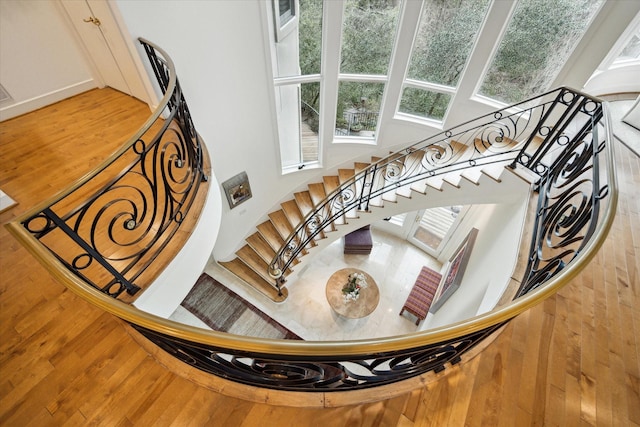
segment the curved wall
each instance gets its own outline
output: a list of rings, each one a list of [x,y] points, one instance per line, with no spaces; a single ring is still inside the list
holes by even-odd
[[[208,261],[219,230],[221,216],[220,191],[215,183],[217,178],[213,175],[208,178],[213,183],[209,187],[209,192],[199,220],[190,237],[175,258],[165,268],[153,284],[140,295],[133,304],[138,308],[152,314],[167,318],[176,310],[196,282]]]

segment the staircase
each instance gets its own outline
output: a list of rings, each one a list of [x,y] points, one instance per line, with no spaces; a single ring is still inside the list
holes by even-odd
[[[545,180],[565,171],[560,168],[567,165],[569,155],[575,165],[589,157],[586,151],[579,158],[571,151],[584,146],[583,141],[590,138],[593,123],[601,119],[603,113],[599,101],[567,88],[562,87],[522,102],[465,122],[383,158],[372,157],[369,162],[355,162],[351,168],[338,169],[335,175],[324,176],[321,182],[308,185],[307,190],[297,193],[268,216],[268,220],[258,225],[255,233],[248,237],[245,245],[236,252],[236,258],[220,264],[248,284],[274,301],[283,302],[289,295],[284,284],[295,276],[295,270],[303,259],[349,232],[383,218],[410,211],[460,204],[493,203],[505,202],[505,197],[522,188],[523,183],[540,185]]]
[[[286,287],[281,285],[279,291],[275,284],[275,279],[269,275],[269,264],[296,227],[304,221],[306,216],[338,188],[360,194],[364,180],[353,179],[356,175],[375,164],[384,165],[384,173],[378,173],[370,184],[375,188],[381,188],[400,173],[405,177],[425,171],[419,164],[424,152],[419,150],[406,155],[393,154],[386,158],[372,157],[371,163],[357,162],[349,169],[338,169],[336,175],[324,176],[321,182],[308,184],[307,189],[294,194],[293,198],[281,204],[280,209],[270,213],[267,220],[256,227],[256,231],[247,238],[244,245],[237,251],[233,260],[219,264],[267,297],[276,302],[283,302],[289,296]],[[496,162],[482,166],[470,167],[440,175],[418,180],[410,184],[397,186],[370,199],[368,209],[352,208],[337,216],[314,237],[293,261],[290,268],[283,272],[285,279],[291,277],[295,269],[309,253],[316,252],[349,232],[380,219],[399,213],[430,207],[485,201],[491,198],[491,194],[500,194],[510,190],[499,189],[506,166],[516,154],[508,153]],[[475,148],[452,142],[458,157],[463,158],[466,153]]]

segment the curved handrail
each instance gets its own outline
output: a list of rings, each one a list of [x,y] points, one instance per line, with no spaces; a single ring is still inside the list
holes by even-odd
[[[49,249],[63,265],[88,283],[111,296],[131,299],[141,288],[136,281],[151,282],[151,266],[183,223],[198,194],[202,182],[208,180],[203,168],[203,146],[195,130],[171,61],[163,51],[142,39],[141,43],[149,56],[163,93],[160,104],[138,131],[119,149],[95,169],[79,179],[68,188],[28,212],[17,221],[43,245]],[[168,117],[160,118],[166,111]]]
[[[299,255],[320,233],[349,211],[355,209],[368,212],[371,200],[397,188],[407,186],[451,172],[496,162],[513,161],[512,167],[518,164],[543,177],[548,171],[544,162],[550,163],[568,143],[562,139],[566,128],[572,124],[580,110],[587,115],[599,114],[601,104],[598,99],[566,87],[561,87],[538,96],[471,120],[415,143],[370,165],[342,183],[306,214],[285,240],[269,264],[269,274],[275,281],[275,286],[279,291],[284,279],[284,274]]]
[[[306,342],[302,341],[265,339],[240,336],[188,326],[141,311],[134,306],[113,298],[88,284],[56,255],[50,251],[23,226],[21,222],[35,214],[34,210],[8,225],[10,231],[45,267],[55,278],[88,302],[128,322],[154,342],[178,358],[205,371],[242,383],[288,390],[325,391],[358,389],[391,383],[432,371],[444,369],[445,363],[456,364],[464,353],[509,320],[539,303],[569,282],[593,257],[604,241],[613,221],[617,199],[617,186],[614,171],[611,144],[603,144],[600,140],[611,141],[610,128],[607,123],[605,139],[595,135],[594,156],[605,158],[606,185],[595,192],[598,201],[607,199],[601,217],[596,216],[594,225],[576,256],[557,274],[552,276],[539,286],[530,288],[509,304],[475,317],[434,329],[401,336],[349,341]],[[581,156],[570,156],[566,159],[574,171],[578,164],[585,170],[597,171],[598,167],[584,167]],[[170,91],[172,81],[176,81],[173,64],[164,53],[170,78],[166,87]],[[165,105],[171,105],[166,94],[162,104],[152,117],[158,117]],[[560,168],[549,168],[559,171],[558,176],[565,176]],[[40,210],[46,209],[51,203],[41,205]],[[128,143],[128,148],[135,145],[135,139]],[[95,172],[86,176],[95,177]],[[139,139],[143,132],[136,134]]]

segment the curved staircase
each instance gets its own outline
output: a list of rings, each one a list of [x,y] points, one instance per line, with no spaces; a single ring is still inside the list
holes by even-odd
[[[275,302],[282,302],[287,298],[288,292],[285,286],[276,287],[275,279],[269,275],[269,265],[296,228],[331,194],[341,187],[343,192],[350,191],[358,195],[364,182],[375,189],[385,187],[398,175],[404,175],[403,183],[412,175],[417,176],[425,171],[422,160],[426,151],[417,150],[407,154],[394,153],[386,158],[372,157],[371,163],[355,162],[352,169],[338,169],[337,175],[324,176],[322,182],[310,183],[305,191],[295,193],[291,199],[281,204],[281,208],[269,214],[267,220],[256,227],[256,231],[247,238],[245,244],[237,251],[233,260],[218,263],[246,283]],[[401,213],[428,207],[484,202],[491,203],[492,195],[505,194],[506,189],[499,190],[503,180],[505,166],[511,162],[517,153],[509,152],[493,159],[493,163],[480,166],[467,166],[463,169],[416,180],[409,184],[394,186],[370,199],[368,207],[363,206],[351,208],[338,215],[317,234],[292,262],[291,266],[296,267],[308,253],[316,252],[349,232],[380,219]],[[451,141],[451,145],[454,149],[458,160],[477,152],[475,148]],[[381,167],[385,169],[370,182],[363,178],[357,179],[367,170]],[[283,272],[283,278],[291,278],[294,268],[289,268]]]

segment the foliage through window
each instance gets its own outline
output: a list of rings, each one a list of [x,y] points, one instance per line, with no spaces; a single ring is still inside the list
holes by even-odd
[[[408,87],[404,89],[399,110],[404,113],[436,120],[442,120],[444,117],[451,99],[451,94],[430,91],[418,88]]]
[[[487,10],[488,0],[467,0],[459,1],[427,0],[424,4],[417,36],[411,59],[407,78],[454,87],[457,85]]]
[[[391,0],[346,0],[345,5],[345,15],[342,30],[342,43],[340,72],[352,74],[386,75],[390,61],[398,16],[399,2]]]
[[[548,90],[557,74],[583,34],[585,29],[602,3],[602,0],[520,0],[480,90],[480,94],[507,103],[515,103]]]
[[[321,145],[336,140],[335,135],[375,139],[380,120],[405,119],[396,112],[433,121],[464,120],[461,108],[470,102],[479,102],[480,110],[491,107],[472,97],[475,93],[506,103],[514,103],[548,90],[605,0],[513,0],[517,3],[487,0],[282,0],[271,0],[295,14],[296,31],[274,42],[275,59],[274,64],[280,144],[285,167],[295,167],[318,160]],[[622,53],[623,58],[637,56],[637,36]]]

